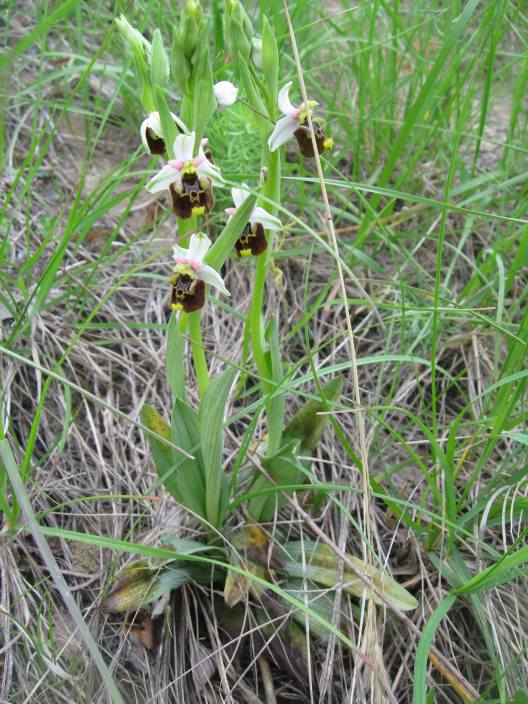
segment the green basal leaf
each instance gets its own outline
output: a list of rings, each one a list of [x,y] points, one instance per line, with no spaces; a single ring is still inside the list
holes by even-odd
[[[174,444],[192,454],[195,459],[190,459],[173,450],[173,469],[168,476],[163,477],[164,486],[175,498],[198,515],[205,517],[205,485],[204,478],[205,474],[200,447],[200,435],[196,413],[183,399],[176,399],[173,409],[171,423],[172,440]]]
[[[121,613],[127,611],[134,611],[147,605],[170,591],[179,587],[188,582],[193,580],[198,571],[196,566],[182,567],[166,567],[159,569],[150,569],[144,565],[144,561],[140,561],[122,571],[114,583],[110,592],[101,606],[104,610],[113,613]]]
[[[298,455],[312,455],[320,439],[329,420],[329,415],[319,415],[326,410],[329,403],[335,402],[341,393],[342,379],[338,377],[324,386],[322,392],[325,400],[312,400],[307,402],[294,417],[283,431],[282,436],[283,445],[281,450],[263,460],[262,464],[279,486],[299,483],[308,475],[309,465],[298,460]],[[270,521],[285,503],[285,499],[279,493],[254,497],[249,504],[249,513],[256,521]],[[250,488],[251,493],[271,485],[264,476],[257,476]],[[270,439],[277,430],[274,426],[273,415],[270,415]],[[274,361],[272,344],[270,360]],[[280,382],[280,376],[273,381]],[[274,339],[271,334],[270,343]]]
[[[322,387],[322,395],[325,400],[310,400],[299,410],[286,427],[283,434],[284,439],[298,439],[300,443],[300,454],[307,455],[312,455],[329,421],[328,408],[340,397],[343,381],[341,377],[337,377]]]
[[[290,577],[305,578],[331,588],[335,587],[338,582],[338,576],[339,558],[327,545],[305,541],[288,542],[284,548],[284,569]],[[359,572],[366,576],[379,591],[384,593],[398,608],[404,611],[416,609],[418,601],[401,585],[385,573],[373,566],[365,564],[363,560],[348,554],[348,558],[355,566]],[[365,592],[369,596],[369,589],[362,580],[345,565],[342,582],[344,592],[361,598]],[[373,594],[374,602],[380,606],[384,603],[377,595]]]
[[[278,453],[262,460],[262,464],[278,486],[299,483],[304,477],[305,469],[296,457],[299,444],[297,440],[292,440],[281,448]],[[274,514],[285,504],[285,499],[279,494],[266,494],[252,498],[247,509],[254,520],[266,522],[273,520]],[[271,484],[263,475],[258,475],[251,486],[250,491],[257,491]]]
[[[283,589],[296,598],[306,603],[308,607],[328,622],[332,622],[333,618],[334,602],[333,598],[326,589],[317,589],[310,585],[305,589],[303,585],[303,579],[290,578],[284,586]],[[301,626],[305,626],[307,617],[311,635],[323,639],[329,638],[329,631],[318,621],[298,611],[293,611],[292,616]]]
[[[157,471],[162,476],[170,470],[174,464],[172,456],[172,449],[169,444],[165,444],[148,433],[147,438]],[[170,441],[171,437],[170,426],[154,407],[144,403],[140,413],[140,420],[144,426]]]
[[[220,527],[223,521],[228,502],[228,485],[222,462],[224,427],[224,417],[227,400],[235,375],[235,369],[230,369],[217,376],[212,380],[201,402],[199,416],[203,458],[205,473],[205,507],[207,520],[215,527]]]
[[[200,453],[200,437],[198,433],[195,413],[181,398],[174,404],[171,427],[154,407],[145,404],[141,410],[141,422],[148,428],[194,456],[194,459],[190,459],[170,445],[149,435],[148,441],[161,482],[166,490],[179,502],[199,515],[204,517],[204,473]]]

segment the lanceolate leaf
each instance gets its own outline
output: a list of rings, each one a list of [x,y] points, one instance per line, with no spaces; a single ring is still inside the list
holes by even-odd
[[[262,464],[277,485],[288,485],[295,484],[302,480],[306,470],[296,457],[299,444],[298,440],[292,440],[281,448],[277,454],[262,460]],[[249,512],[253,519],[266,522],[272,520],[276,511],[283,507],[285,501],[284,497],[278,494],[266,494],[255,497],[250,501]],[[252,485],[250,491],[256,491],[270,484],[266,477],[258,475]]]
[[[167,490],[184,505],[201,516],[205,516],[205,500],[204,470],[200,447],[200,435],[196,413],[183,399],[176,399],[173,409],[171,427],[173,443],[193,455],[194,459],[190,459],[173,450],[173,470],[168,476],[164,477],[164,484]]]
[[[225,409],[228,395],[234,380],[235,370],[229,369],[215,378],[210,384],[202,400],[200,408],[200,430],[202,441],[202,449],[205,474],[205,510],[208,521],[215,527],[221,527],[228,500],[228,487],[227,480],[222,463],[224,424]]]
[[[298,455],[312,455],[320,439],[329,420],[329,415],[325,412],[329,405],[333,404],[339,397],[342,387],[342,377],[337,377],[325,385],[322,389],[322,394],[325,400],[309,400],[297,413],[284,430],[282,436],[284,444],[280,450],[261,462],[276,484],[283,485],[295,484],[303,480],[308,473],[309,463],[303,463],[298,459]],[[250,515],[257,521],[271,521],[275,513],[284,505],[285,499],[279,494],[257,496],[250,501],[249,510]],[[257,476],[251,487],[251,491],[257,491],[271,483],[263,476]]]
[[[255,205],[257,197],[256,195],[250,195],[240,206],[215,241],[204,259],[205,263],[218,270],[223,264],[233,251],[236,242],[245,226],[248,222],[252,211]]]
[[[170,445],[166,444],[149,434],[147,438],[157,471],[161,476],[170,470],[173,465],[172,452]],[[140,413],[140,417],[142,424],[159,435],[169,440],[171,439],[170,428],[168,424],[154,407],[144,403]]]
[[[165,444],[155,437],[148,435],[148,440],[158,474],[165,489],[179,502],[200,516],[204,516],[204,475],[203,464],[201,460],[199,435],[195,412],[180,398],[174,404],[171,428],[156,409],[146,403],[141,410],[141,421],[145,426],[192,455],[195,459],[190,459],[169,444]]]
[[[300,454],[312,455],[329,421],[329,415],[325,412],[340,396],[343,382],[341,377],[336,377],[322,387],[322,394],[326,402],[322,400],[310,400],[298,411],[284,430],[283,438],[294,438],[300,440]]]
[[[284,551],[284,569],[290,577],[306,577],[314,582],[329,587],[334,587],[338,582],[338,557],[328,546],[307,541],[300,542],[294,541],[286,544]],[[371,565],[366,565],[362,559],[347,555],[358,571],[367,577],[378,591],[383,592],[400,610],[414,610],[418,604],[417,600],[401,585],[384,572]],[[360,598],[366,591],[368,595],[369,590],[364,581],[345,566],[342,581],[344,591]],[[383,605],[383,601],[374,592],[374,601],[379,605]]]
[[[154,601],[168,592],[192,580],[197,572],[196,566],[182,567],[166,567],[159,569],[151,569],[138,562],[137,564],[123,570],[115,582],[109,594],[102,604],[102,608],[108,612],[117,613],[139,609]]]
[[[300,578],[292,578],[284,585],[284,589],[301,601],[307,602],[308,606],[326,620],[331,622],[333,620],[334,602],[333,596],[326,588],[316,589],[311,585],[304,586],[305,582]],[[305,626],[307,618],[308,619],[310,632],[313,636],[327,640],[330,634],[327,629],[317,621],[298,611],[293,611],[292,616],[300,625]]]

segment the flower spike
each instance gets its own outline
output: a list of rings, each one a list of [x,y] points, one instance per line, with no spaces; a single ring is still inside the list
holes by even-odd
[[[293,106],[289,97],[289,89],[293,82],[289,82],[279,91],[278,100],[278,107],[285,116],[278,120],[269,138],[268,143],[270,151],[274,151],[294,136],[298,143],[301,153],[306,157],[315,157],[314,151],[307,119],[308,112],[311,116],[314,109],[319,103],[309,100],[301,103],[298,107]],[[326,138],[323,127],[324,121],[319,118],[312,118],[312,121],[318,153],[322,154],[326,149],[332,148],[333,142],[331,138]]]
[[[141,139],[146,151],[151,154],[164,155],[166,150],[165,142],[162,136],[162,130],[160,117],[158,112],[151,112],[143,122],[140,128]],[[177,128],[180,133],[187,133],[188,130],[184,123],[173,113],[170,114]]]
[[[205,264],[203,260],[211,245],[211,241],[203,232],[191,235],[188,249],[175,245],[173,249],[176,263],[171,279],[172,289],[170,306],[173,311],[183,311],[189,313],[199,309],[205,304],[205,283],[216,288],[225,295],[230,295],[219,273],[209,265]]]
[[[173,209],[180,218],[185,219],[195,215],[201,215],[210,211],[214,203],[212,186],[223,186],[224,182],[219,169],[208,160],[203,148],[207,140],[202,140],[198,155],[193,157],[196,136],[194,132],[190,134],[180,134],[175,138],[174,149],[175,158],[171,160],[147,183],[146,188],[149,192],[154,193],[167,189],[170,191]]]
[[[280,220],[260,206],[256,206],[251,213],[249,220],[236,243],[235,248],[238,256],[260,255],[266,250],[267,242],[264,229],[278,231],[282,230],[282,224]],[[233,188],[231,192],[235,207],[227,208],[226,212],[231,218],[237,210],[250,195],[249,188],[246,184],[241,184],[241,188]]]

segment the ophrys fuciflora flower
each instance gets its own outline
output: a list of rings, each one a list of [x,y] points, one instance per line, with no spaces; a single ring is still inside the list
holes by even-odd
[[[188,134],[179,134],[175,139],[173,148],[174,156],[145,187],[149,192],[154,193],[167,189],[169,190],[173,209],[180,218],[186,219],[194,215],[200,215],[207,214],[214,206],[213,186],[223,186],[224,182],[219,169],[207,157],[203,149],[204,139],[200,145],[197,156],[193,156],[195,149],[195,132]]]
[[[203,261],[211,245],[211,240],[202,232],[191,235],[188,249],[176,245],[173,247],[174,257],[176,263],[170,280],[172,286],[170,306],[173,311],[182,311],[190,313],[201,308],[205,301],[205,284],[211,285],[227,296],[230,295],[224,284],[222,277],[216,270]]]

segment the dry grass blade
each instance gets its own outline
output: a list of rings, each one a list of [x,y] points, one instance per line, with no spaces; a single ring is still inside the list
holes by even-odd
[[[1,440],[0,445],[0,458],[22,509],[34,539],[38,546],[41,555],[73,620],[81,635],[91,656],[99,671],[102,679],[114,704],[126,704],[113,678],[91,633],[52,553],[35,517],[12,453],[7,440]]]
[[[372,565],[372,532],[370,483],[364,409],[362,405],[356,354],[356,347],[348,303],[348,298],[334,224],[320,158],[313,127],[311,111],[308,109],[306,113],[310,133],[325,212],[324,220],[329,232],[332,247],[334,252],[340,291],[345,317],[348,344],[350,353],[357,428],[360,449],[362,485],[363,489],[363,516],[365,539],[362,547],[364,559],[367,565]],[[304,105],[308,105],[308,97],[294,31],[288,7],[286,0],[284,0],[284,8],[286,17]],[[375,610],[369,611],[371,615],[369,623],[369,637],[371,641],[377,631]]]

